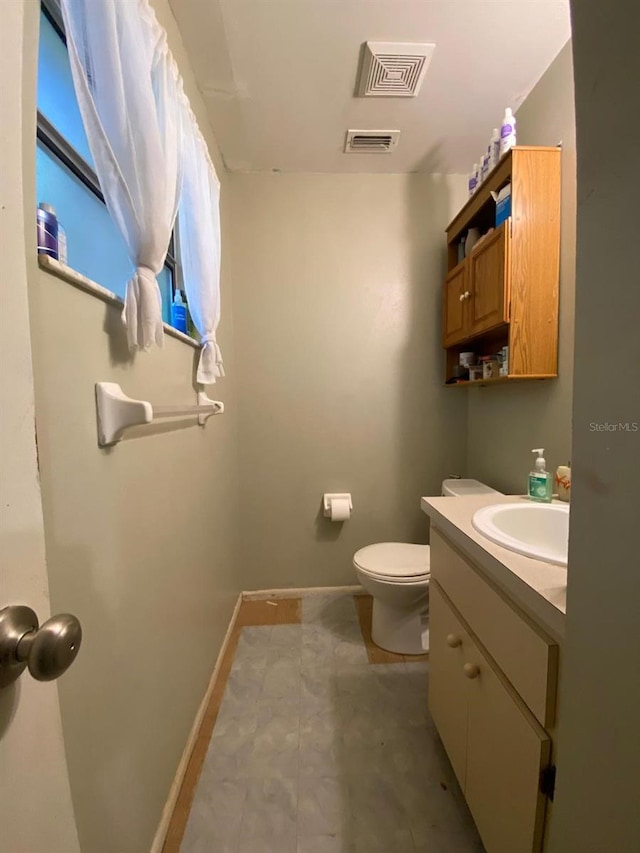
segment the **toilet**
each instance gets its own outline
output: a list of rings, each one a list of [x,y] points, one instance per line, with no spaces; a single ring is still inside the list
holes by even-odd
[[[373,598],[372,629],[372,639],[375,644],[385,650],[399,654],[418,655],[428,651],[428,593],[430,574],[430,546],[395,542],[383,542],[366,546],[356,552],[353,562],[359,582]],[[452,478],[442,481],[442,495],[447,496],[500,493],[477,480]]]

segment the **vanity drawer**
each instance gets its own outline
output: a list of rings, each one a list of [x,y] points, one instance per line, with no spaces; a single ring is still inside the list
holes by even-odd
[[[558,656],[558,646],[543,631],[533,624],[526,614],[508,601],[496,587],[449,544],[438,531],[431,528],[431,572],[480,641],[494,659],[525,703],[543,726],[550,727],[554,721]]]

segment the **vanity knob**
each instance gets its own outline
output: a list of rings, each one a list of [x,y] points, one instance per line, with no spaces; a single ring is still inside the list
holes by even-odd
[[[464,294],[464,296],[465,300],[469,300],[471,297],[471,293],[470,291],[466,291]]]
[[[463,302],[465,299],[465,294],[460,294],[459,299],[460,302]]]
[[[462,643],[462,639],[458,636],[454,634],[448,634],[446,638],[446,642],[449,647],[454,648],[459,647]]]
[[[463,667],[464,674],[467,678],[472,679],[476,678],[480,673],[480,669],[478,665],[470,663],[465,663]]]

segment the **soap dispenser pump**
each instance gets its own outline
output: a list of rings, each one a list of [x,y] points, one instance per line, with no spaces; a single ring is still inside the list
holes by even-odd
[[[534,469],[530,472],[528,479],[528,497],[532,500],[540,502],[552,502],[552,488],[553,482],[551,474],[546,469],[546,463],[543,455],[544,449],[533,449],[531,452],[538,455],[535,461]]]

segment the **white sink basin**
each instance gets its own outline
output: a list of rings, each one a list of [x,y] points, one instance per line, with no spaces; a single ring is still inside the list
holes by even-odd
[[[557,565],[567,566],[569,523],[569,506],[565,504],[546,504],[522,501],[517,503],[506,503],[487,506],[477,511],[472,518],[473,527],[491,541],[517,553]]]

